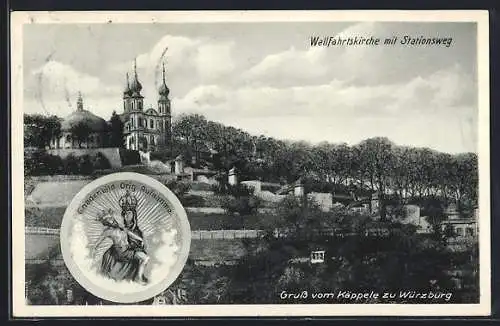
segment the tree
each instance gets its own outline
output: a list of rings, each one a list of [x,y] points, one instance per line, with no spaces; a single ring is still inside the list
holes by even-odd
[[[89,125],[86,121],[80,121],[70,127],[70,132],[73,138],[77,140],[79,148],[81,148],[82,144],[82,143],[87,142],[91,132],[91,129]]]
[[[478,164],[477,155],[474,153],[464,153],[462,154],[454,155],[452,159],[451,168],[449,171],[449,176],[452,181],[450,187],[453,198],[457,201],[459,209],[462,211],[464,210],[471,211],[477,203],[478,185]]]
[[[414,227],[392,222],[374,224],[368,216],[358,215],[352,217],[348,211],[339,209],[332,213],[323,213],[313,205],[303,205],[292,196],[279,205],[278,213],[282,218],[276,221],[274,227],[286,229],[286,237],[276,238],[270,234],[247,247],[248,255],[237,265],[227,292],[230,301],[241,303],[282,303],[289,302],[280,299],[280,292],[284,290],[291,292],[308,290],[309,293],[326,289],[346,289],[358,291],[394,291],[398,293],[402,289],[429,290],[434,282],[443,289],[451,286],[449,277],[445,272],[450,266],[450,256],[441,242],[416,234]],[[325,261],[319,264],[309,264],[308,259],[310,252],[319,248],[325,251]],[[290,301],[296,303],[325,303],[325,301],[315,301],[310,297]],[[369,231],[383,226],[388,232],[384,235],[370,235]],[[321,236],[317,231],[335,228],[334,235]],[[383,301],[366,301],[374,303]]]
[[[379,203],[381,219],[385,219],[385,208],[384,197],[388,189],[387,189],[391,181],[388,172],[394,169],[395,159],[393,151],[394,144],[387,138],[377,137],[365,140],[356,146],[359,154],[358,158],[360,161],[361,174],[360,176],[363,184],[368,184],[370,188],[373,192],[378,191],[380,204]]]
[[[110,147],[116,147],[123,148],[124,146],[124,136],[123,131],[124,125],[122,121],[115,111],[113,111],[110,120],[110,139],[109,143]]]
[[[197,114],[192,114],[188,115],[183,115],[173,123],[172,132],[173,136],[184,141],[186,150],[187,157],[194,156],[198,160],[200,156],[200,152],[205,146],[207,121],[205,117],[201,115]]]
[[[49,146],[52,139],[60,137],[61,133],[61,123],[59,118],[55,115],[51,116],[45,116],[37,114],[32,115],[26,114],[24,116],[24,147],[31,147],[44,148]]]

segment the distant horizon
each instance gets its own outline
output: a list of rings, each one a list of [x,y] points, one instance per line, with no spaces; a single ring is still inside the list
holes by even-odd
[[[208,119],[203,114],[185,112],[176,116],[172,115],[173,123],[182,116],[180,115],[191,115],[198,114],[204,117],[209,121],[219,123],[227,127],[232,127],[236,129],[240,129],[245,132],[254,137],[258,137],[262,136],[284,142],[305,143],[314,146],[320,145],[322,143],[326,143],[334,145],[338,145],[345,144],[350,147],[355,146],[361,142],[368,139],[377,138],[386,138],[390,141],[396,146],[401,147],[408,147],[422,149],[427,149],[438,152],[453,155],[457,155],[469,153],[473,153],[477,155],[479,153],[470,151],[462,152],[449,152],[443,151],[429,147],[423,147],[417,146],[410,144],[402,144],[398,143],[387,137],[375,135],[364,139],[359,142],[355,143],[349,143],[345,141],[335,141],[323,140],[314,142],[302,139],[285,139],[272,136],[268,136],[263,134],[258,134],[252,133],[244,129],[231,125],[221,122]],[[40,113],[25,113],[25,115],[34,115],[38,114],[44,116],[55,116],[61,119],[65,118],[56,115]],[[98,116],[108,122],[111,120]],[[85,108],[83,109],[94,114],[93,112]],[[119,115],[121,113],[115,112]]]

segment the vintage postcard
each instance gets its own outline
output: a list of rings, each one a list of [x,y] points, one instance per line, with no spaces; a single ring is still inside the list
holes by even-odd
[[[105,316],[199,317],[204,316],[489,316],[490,312],[489,56],[488,13],[483,11],[365,11],[206,12],[12,12],[12,107],[12,296],[14,317]]]

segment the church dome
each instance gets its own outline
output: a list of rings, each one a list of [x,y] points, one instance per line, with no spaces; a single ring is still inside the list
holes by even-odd
[[[61,129],[64,131],[70,131],[72,127],[80,123],[84,123],[87,124],[92,132],[103,132],[107,130],[108,125],[106,121],[98,116],[86,110],[77,110],[72,113],[63,120],[61,124]]]
[[[129,76],[127,72],[126,77],[126,83],[123,93],[124,97],[127,97],[132,95],[132,92],[130,87]]]
[[[141,89],[142,91],[142,86],[138,79],[137,71],[136,60],[134,60],[134,77],[130,85],[130,90],[133,96],[134,95],[140,95]]]
[[[159,94],[164,96],[168,96],[170,91],[166,84],[165,83],[164,81],[161,86],[159,88]]]
[[[162,67],[162,83],[159,88],[158,93],[159,91],[159,95],[166,97],[168,96],[170,91],[166,84],[165,79],[165,66],[163,62]]]
[[[140,94],[141,89],[142,91],[142,86],[137,77],[137,75],[135,75],[135,77],[132,81],[130,87],[130,91],[134,94]]]

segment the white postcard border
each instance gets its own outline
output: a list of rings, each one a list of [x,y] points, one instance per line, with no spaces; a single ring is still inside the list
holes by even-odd
[[[11,140],[12,212],[12,305],[14,317],[97,317],[101,316],[120,317],[154,317],[253,316],[475,316],[485,316],[490,314],[491,306],[490,182],[489,85],[489,28],[487,11],[458,11],[250,11],[158,12],[149,11],[137,12],[12,12],[11,17]],[[44,24],[73,23],[195,23],[224,22],[285,22],[288,21],[301,22],[324,21],[397,21],[420,22],[477,22],[478,93],[479,109],[478,129],[479,135],[479,211],[480,237],[479,241],[480,269],[480,304],[338,304],[310,305],[298,304],[276,305],[208,305],[152,306],[30,306],[25,304],[25,242],[24,225],[23,102],[23,24],[35,23]]]

